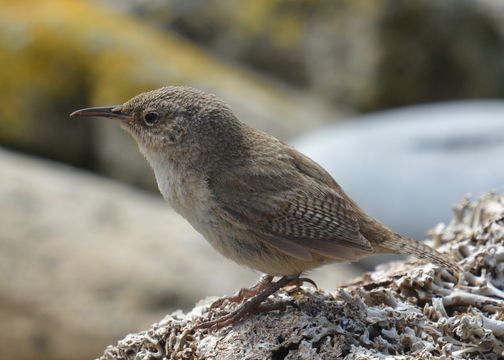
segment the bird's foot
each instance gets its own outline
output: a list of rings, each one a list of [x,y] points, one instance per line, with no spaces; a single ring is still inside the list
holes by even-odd
[[[284,287],[292,284],[297,285],[298,281],[298,276],[284,276],[275,282],[272,282],[273,276],[269,275],[263,275],[259,281],[259,282],[249,289],[242,289],[235,297],[222,299],[225,301],[231,298],[233,302],[239,302],[248,296],[250,298],[235,310],[227,314],[216,319],[204,322],[194,326],[192,329],[205,328],[221,328],[233,324],[250,315],[273,310],[271,306],[261,305],[269,296]],[[215,308],[219,302],[219,301],[212,303],[210,309]]]
[[[239,292],[234,295],[229,297],[225,297],[217,300],[210,305],[208,311],[219,307],[225,302],[238,303],[244,300],[251,298],[256,295],[270,286],[273,280],[273,275],[263,274],[257,283],[255,283],[252,287],[248,288],[242,288]]]
[[[269,304],[263,304],[259,302],[246,301],[243,305],[231,312],[216,319],[208,321],[203,322],[191,328],[191,332],[197,329],[203,329],[212,328],[219,329],[227,326],[236,324],[241,320],[249,316],[256,314],[270,312],[268,311],[281,310],[279,311],[285,310],[286,306],[285,302],[280,302]]]
[[[243,300],[247,300],[260,293],[271,285],[273,280],[273,275],[263,274],[257,283],[255,283],[252,287],[248,288],[243,288],[239,290],[239,292],[232,296],[219,299],[214,302],[209,306],[208,310],[212,310],[221,306],[224,302],[239,303],[243,301]],[[299,287],[306,283],[313,285],[315,289],[319,289],[318,288],[317,284],[311,279],[303,277],[304,278],[293,278],[286,286],[292,286]]]
[[[303,285],[304,283],[308,283],[314,286],[315,289],[318,290],[318,286],[317,285],[312,279],[303,277],[305,278],[297,278],[291,281],[287,286],[292,286],[299,287]]]

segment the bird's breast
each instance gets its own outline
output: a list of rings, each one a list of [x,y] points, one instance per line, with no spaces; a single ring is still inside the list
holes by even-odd
[[[175,165],[169,164],[158,167],[153,166],[159,189],[165,200],[199,232],[204,234],[208,228],[212,226],[212,209],[213,200],[211,194],[203,177],[195,171],[180,168]]]

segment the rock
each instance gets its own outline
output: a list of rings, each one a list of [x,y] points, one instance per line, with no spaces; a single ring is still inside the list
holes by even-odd
[[[246,0],[240,2],[196,0],[172,0],[169,7],[162,0],[145,2],[129,0],[133,10],[164,26],[178,31],[185,36],[210,48],[215,52],[248,64],[299,87],[311,89],[323,98],[361,112],[431,101],[486,97],[499,98],[504,95],[504,40],[504,7],[501,1],[460,0],[412,0],[398,3],[390,0],[365,1],[345,0],[332,1],[320,0],[305,1],[275,0],[266,1]],[[108,0],[125,6],[123,0]]]
[[[423,239],[426,230],[438,221],[448,221],[450,216],[449,208],[469,193],[478,194],[489,189],[504,190],[504,170],[500,164],[504,156],[504,101],[467,101],[409,107],[357,117],[340,126],[336,125],[306,135],[293,142],[298,149],[325,167],[352,198],[356,200],[367,212],[397,231],[418,239]]]
[[[208,310],[208,301],[186,314],[176,313],[166,317],[146,331],[129,335],[115,345],[106,348],[99,360],[115,360],[131,358],[148,359],[273,359],[340,359],[344,360],[395,359],[499,359],[504,351],[504,322],[501,317],[504,306],[504,195],[487,194],[477,203],[465,202],[459,206],[451,224],[438,228],[432,232],[440,251],[451,257],[459,257],[462,270],[459,281],[444,269],[415,260],[386,264],[379,269],[343,286],[336,293],[292,288],[279,292],[268,300],[271,305],[287,304],[284,310],[251,316],[237,324],[220,329],[190,329],[203,321],[219,316],[237,307],[228,303],[219,308]]]
[[[70,112],[83,107],[122,103],[140,92],[168,85],[188,85],[212,92],[225,99],[244,121],[285,139],[338,116],[334,111],[304,92],[296,91],[263,78],[252,72],[220,61],[195,45],[170,32],[165,33],[127,14],[113,11],[97,3],[74,0],[28,0],[20,2],[3,2],[0,14],[0,80],[2,87],[0,94],[0,144],[94,170],[136,184],[155,189],[153,178],[132,141],[112,123],[67,118]]]
[[[71,360],[86,359],[99,353],[105,345],[123,337],[127,332],[140,330],[171,311],[191,308],[196,300],[211,295],[230,295],[242,287],[252,285],[260,275],[239,266],[217,254],[188,223],[172,211],[160,197],[62,165],[18,155],[0,148],[0,214],[0,323],[0,344],[2,358],[11,359]],[[342,265],[337,269],[327,267],[325,273],[315,278],[323,286],[332,288],[337,282],[354,277],[359,273],[354,267]]]

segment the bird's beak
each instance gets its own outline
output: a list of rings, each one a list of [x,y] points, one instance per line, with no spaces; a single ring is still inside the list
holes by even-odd
[[[90,116],[100,117],[104,117],[119,120],[127,120],[131,118],[130,114],[126,113],[123,105],[114,105],[116,106],[97,107],[87,108],[78,110],[71,113],[69,117],[80,116],[85,116],[92,117]]]

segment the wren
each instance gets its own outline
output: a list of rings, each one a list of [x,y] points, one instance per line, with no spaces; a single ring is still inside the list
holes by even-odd
[[[240,121],[233,113],[230,107],[217,97],[189,87],[170,86],[137,95],[122,105],[90,108],[75,111],[71,116],[95,116],[115,119],[135,138],[141,151],[153,169],[161,193],[176,211],[186,219],[220,253],[238,263],[260,271],[265,274],[255,286],[230,299],[238,301],[251,297],[242,307],[220,319],[205,323],[205,327],[229,325],[256,311],[267,297],[282,287],[297,281],[309,281],[299,276],[304,272],[328,263],[353,261],[377,253],[409,254],[441,266],[455,273],[460,272],[457,265],[431,247],[393,231],[364,212],[322,167],[287,144]],[[280,280],[273,282],[273,276],[282,276]]]

